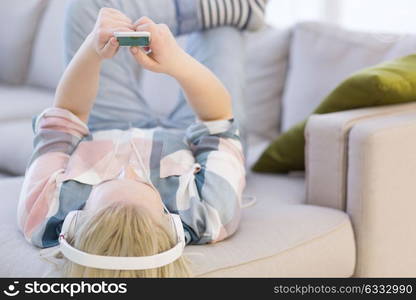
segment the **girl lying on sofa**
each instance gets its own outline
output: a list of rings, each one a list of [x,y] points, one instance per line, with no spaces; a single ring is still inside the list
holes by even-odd
[[[66,43],[69,64],[58,86],[53,107],[47,109],[34,119],[34,151],[28,166],[18,206],[18,223],[26,239],[34,245],[43,248],[58,246],[66,258],[64,273],[68,276],[85,277],[184,277],[192,275],[182,253],[185,244],[203,244],[221,241],[235,232],[239,224],[242,192],[245,185],[244,155],[239,126],[241,108],[239,92],[243,84],[241,30],[257,30],[263,25],[265,0],[181,0],[101,1],[76,1],[71,2],[67,12]],[[165,118],[154,116],[144,98],[140,84],[143,68],[155,72],[168,74],[177,80],[182,89],[179,101],[174,110]],[[114,35],[115,31],[147,31],[151,33],[150,54],[137,47],[121,49]],[[194,32],[189,38],[188,54],[178,46],[172,32],[177,35]],[[158,24],[148,17],[136,17],[147,15],[167,24]],[[220,80],[208,67],[217,72]]]

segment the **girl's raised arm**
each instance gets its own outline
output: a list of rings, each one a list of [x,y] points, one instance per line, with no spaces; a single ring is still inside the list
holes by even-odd
[[[201,121],[229,120],[233,117],[231,97],[228,91],[216,76],[206,67],[197,61],[183,50],[177,43],[169,28],[164,24],[156,24],[147,17],[143,17],[136,22],[138,31],[147,31],[151,33],[150,55],[145,54],[143,50],[133,47],[132,52],[139,64],[151,71],[162,73],[172,76],[178,81],[186,95],[187,101]]]
[[[133,31],[132,21],[120,11],[110,8],[103,8],[100,11],[94,30],[90,33],[68,66],[57,88],[54,105],[55,107],[68,110],[77,116],[85,123],[88,121],[89,114],[97,94],[101,64],[104,59],[113,57],[117,52],[119,45],[113,33],[117,31]]]

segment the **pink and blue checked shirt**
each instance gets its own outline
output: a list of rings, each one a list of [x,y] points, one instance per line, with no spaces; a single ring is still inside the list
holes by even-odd
[[[83,209],[94,187],[104,181],[122,177],[146,179],[145,173],[150,175],[150,180],[160,193],[164,203],[169,210],[180,215],[185,231],[187,244],[200,244],[217,242],[224,239],[235,232],[240,222],[242,194],[245,184],[244,156],[237,126],[233,120],[226,120],[207,122],[196,121],[184,131],[163,128],[118,130],[110,130],[91,132],[81,120],[69,111],[57,108],[48,108],[36,118],[33,125],[35,135],[34,142],[34,151],[28,166],[19,201],[18,212],[18,224],[27,240],[38,247],[51,247],[58,244],[58,238],[65,216],[72,210]]]

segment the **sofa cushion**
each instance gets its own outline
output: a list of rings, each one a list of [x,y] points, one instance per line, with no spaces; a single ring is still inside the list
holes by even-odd
[[[23,119],[21,120],[6,122],[0,122],[0,135],[6,140],[6,145],[0,146],[0,172],[5,172],[15,176],[24,174],[25,170],[33,149],[33,136],[31,119]]]
[[[328,113],[345,110],[366,107],[396,104],[415,101],[416,87],[416,54],[415,54],[387,62],[365,69],[356,73],[345,80],[325,98],[321,104],[313,111],[317,114]]]
[[[403,56],[407,56],[416,53],[416,35],[414,34],[408,34],[406,35],[400,36],[395,44],[391,49],[386,55],[384,59],[387,60],[391,60],[396,59]]]
[[[2,108],[0,111],[0,134],[3,138],[3,143],[0,149],[0,172],[10,173],[12,175],[23,175],[25,171],[27,163],[32,152],[33,133],[32,130],[32,117],[41,112],[47,107],[52,105],[54,95],[50,91],[27,87],[19,87],[0,85],[0,105]]]
[[[356,73],[345,80],[325,98],[319,106],[314,110],[313,114],[321,114],[330,113],[352,109],[415,102],[416,86],[416,54],[408,56],[384,63],[368,68]],[[254,166],[254,170],[262,172],[285,172],[293,170],[303,170],[305,166],[304,162],[305,154],[305,142],[304,133],[306,120],[297,124],[282,135],[272,143]]]
[[[306,120],[297,124],[287,131],[282,134],[269,145],[261,155],[259,159],[255,163],[251,169],[256,172],[273,173],[287,173],[293,171],[305,171],[305,162],[304,158],[305,152],[305,144],[304,131],[306,124]]]
[[[393,49],[400,38],[392,39],[388,41],[379,39],[377,35],[343,29],[333,25],[309,22],[299,24],[294,28],[290,57],[290,66],[283,101],[282,131],[286,131],[290,127],[306,118],[323,99],[332,90],[343,80],[354,72],[366,67],[377,64],[385,60],[385,56]]]
[[[52,105],[54,97],[53,93],[47,90],[28,87],[19,87],[4,85],[0,85],[0,104],[1,108],[0,113],[0,122],[9,121],[19,119],[31,119],[34,115],[39,113],[47,107]]]
[[[300,177],[273,176],[249,174],[246,193],[256,195],[258,200],[257,204],[245,210],[240,228],[232,237],[220,243],[201,246],[187,246],[185,252],[191,262],[191,268],[196,276],[245,277],[255,276],[260,277],[307,277],[311,276],[328,277],[347,277],[352,275],[355,262],[355,250],[353,233],[348,216],[343,212],[326,208],[303,205],[305,199],[304,190],[304,178]],[[4,192],[0,212],[0,277],[21,277],[60,276],[59,271],[55,269],[53,264],[39,257],[39,250],[26,242],[16,226],[16,209],[19,192],[23,178],[17,178],[0,180],[0,189]]]
[[[278,135],[280,124],[281,106],[289,59],[290,37],[290,30],[280,30],[271,27],[267,27],[259,32],[245,32],[246,44],[246,82],[244,94],[244,101],[247,124],[247,131],[253,135],[269,138],[274,138]],[[252,121],[256,119],[261,118],[260,122]]]
[[[0,111],[0,134],[3,138],[3,143],[0,149],[0,172],[5,172],[14,175],[23,175],[26,167],[26,164],[32,152],[32,148],[33,136],[31,122],[33,116],[39,113],[52,104],[54,95],[50,91],[27,87],[17,87],[0,85],[0,105],[2,108]]]
[[[11,84],[20,84],[24,82],[30,60],[33,40],[36,33],[40,17],[47,3],[47,0],[26,1],[28,0],[2,0],[0,3],[0,10],[2,14],[1,18],[2,26],[0,26],[0,67],[0,81]]]
[[[64,39],[63,30],[65,14],[65,7],[68,0],[50,0],[39,25],[38,33],[34,42],[32,54],[31,63],[27,80],[28,84],[51,89],[55,89],[62,74],[64,69]]]

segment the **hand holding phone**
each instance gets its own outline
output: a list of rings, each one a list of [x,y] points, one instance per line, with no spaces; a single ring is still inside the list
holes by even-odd
[[[114,35],[119,43],[120,46],[130,46],[130,47],[134,46],[141,47],[149,47],[151,35],[150,32],[142,31],[133,31],[131,32],[114,32]]]
[[[142,17],[135,23],[136,27],[136,32],[149,32],[151,35],[150,47],[131,47],[131,52],[141,66],[148,70],[159,73],[164,73],[173,77],[179,72],[185,69],[191,58],[178,44],[174,36],[169,27],[165,24],[157,24],[147,17]],[[146,49],[151,47],[150,54]]]

